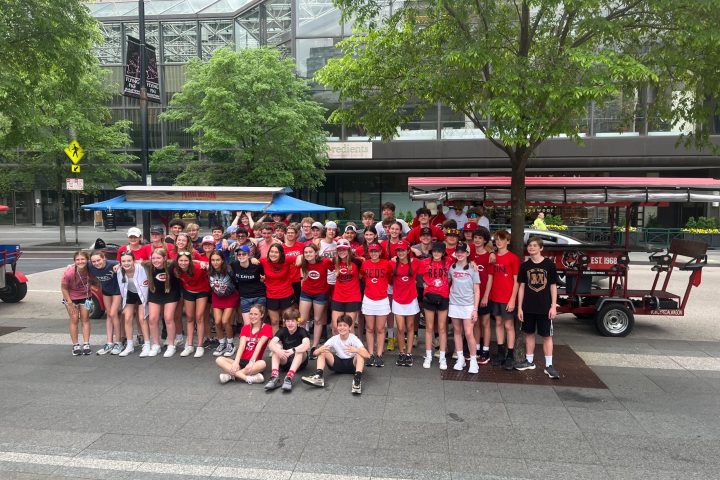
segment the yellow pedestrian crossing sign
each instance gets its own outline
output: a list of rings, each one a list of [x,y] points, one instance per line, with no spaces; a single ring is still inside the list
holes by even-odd
[[[80,165],[71,165],[71,172],[74,173],[80,173]]]
[[[72,162],[73,164],[77,164],[84,156],[84,151],[80,144],[76,140],[72,140],[69,144],[64,150],[66,154]],[[77,170],[79,172],[79,166]]]

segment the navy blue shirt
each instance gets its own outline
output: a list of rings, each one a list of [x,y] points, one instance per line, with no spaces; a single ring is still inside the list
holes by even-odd
[[[119,262],[112,260],[107,260],[104,268],[100,269],[95,268],[89,261],[87,267],[90,274],[96,278],[101,284],[103,294],[109,296],[116,295],[120,295],[120,289],[116,278],[116,274],[113,269]]]

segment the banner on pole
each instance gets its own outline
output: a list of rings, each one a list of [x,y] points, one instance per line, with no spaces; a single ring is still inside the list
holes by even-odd
[[[138,98],[140,98],[141,80],[141,44],[139,40],[128,35],[127,40],[126,58],[123,95]],[[159,77],[155,47],[145,44],[146,60],[146,89],[148,101],[161,104],[159,84]]]

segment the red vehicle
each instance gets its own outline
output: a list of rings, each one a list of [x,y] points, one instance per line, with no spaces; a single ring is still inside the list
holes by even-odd
[[[0,245],[0,299],[5,302],[10,303],[16,303],[21,301],[27,294],[27,277],[21,272],[17,270],[17,261],[23,253],[19,245]]]
[[[707,264],[707,243],[697,241],[674,239],[666,250],[649,255],[655,277],[649,289],[632,289],[628,287],[630,217],[639,206],[666,206],[671,202],[720,202],[720,180],[704,178],[594,177],[528,177],[526,181],[527,206],[596,206],[609,207],[611,233],[620,208],[624,208],[626,221],[623,245],[615,245],[615,235],[610,235],[610,244],[552,245],[546,246],[543,251],[544,255],[554,260],[559,273],[565,275],[566,285],[558,291],[558,313],[571,313],[580,318],[593,318],[600,334],[607,336],[626,336],[633,330],[635,315],[683,316],[693,286],[700,286],[703,267]],[[411,199],[439,202],[458,200],[481,201],[487,206],[510,205],[510,177],[410,177],[408,183]],[[682,294],[667,291],[670,279],[677,270],[688,273],[687,286]],[[609,280],[608,288],[593,288],[592,281],[593,276],[606,276]]]

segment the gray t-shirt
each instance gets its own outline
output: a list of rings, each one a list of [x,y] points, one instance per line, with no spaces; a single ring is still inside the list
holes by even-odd
[[[466,270],[462,267],[451,266],[448,272],[448,276],[451,283],[449,299],[449,304],[460,306],[468,306],[474,304],[474,284],[479,284],[480,280],[479,273],[469,266]]]

